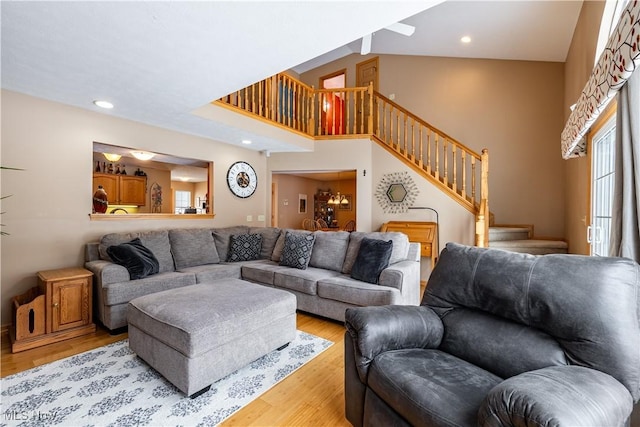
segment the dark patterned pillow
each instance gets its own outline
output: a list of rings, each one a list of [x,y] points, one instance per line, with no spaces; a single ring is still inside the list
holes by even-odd
[[[259,259],[262,245],[262,235],[258,234],[239,234],[237,235],[231,235],[227,261],[230,262],[246,261]]]
[[[280,266],[287,266],[302,269],[306,269],[310,261],[312,250],[315,240],[315,234],[303,234],[293,233],[286,231],[284,246],[280,262]]]
[[[384,269],[388,267],[393,248],[393,244],[392,240],[385,241],[376,239],[363,238],[355,261],[351,273],[351,277],[355,279],[370,283],[377,284],[381,273]]]
[[[144,246],[141,242],[140,238],[135,238],[129,242],[118,245],[109,246],[106,251],[109,256],[115,263],[123,266],[128,270],[131,280],[140,279],[159,272],[159,262],[151,250]]]

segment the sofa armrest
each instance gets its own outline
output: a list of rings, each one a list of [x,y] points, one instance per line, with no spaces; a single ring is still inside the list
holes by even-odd
[[[608,374],[589,368],[577,366],[554,366],[525,373],[509,378],[492,389],[483,402],[478,413],[478,426],[501,427],[517,425],[534,425],[545,426],[549,425],[574,426],[625,426],[633,410],[633,399],[628,390],[619,382]]]
[[[378,285],[390,287],[398,289],[402,296],[402,300],[401,304],[416,305],[420,305],[420,263],[415,261],[401,261],[391,265],[382,271],[379,277]]]
[[[85,262],[85,268],[93,273],[99,287],[113,283],[125,282],[130,280],[130,275],[127,269],[120,265],[104,260],[100,260],[96,261]]]
[[[443,324],[437,314],[428,307],[421,306],[386,305],[388,306],[377,306],[348,308],[345,313],[345,326],[353,342],[356,364],[360,380],[366,384],[369,365],[377,355],[387,351],[408,348],[437,348],[440,344],[444,330]]]

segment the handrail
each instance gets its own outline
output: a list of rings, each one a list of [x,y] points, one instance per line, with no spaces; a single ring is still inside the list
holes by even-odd
[[[388,151],[403,161],[415,171],[438,186],[456,201],[476,215],[476,245],[487,246],[489,217],[488,204],[488,153],[486,149],[479,154],[393,101],[373,90],[374,86],[332,89],[315,89],[286,74],[278,74],[219,99],[213,103],[241,111],[317,139],[343,138],[347,136],[370,137]]]

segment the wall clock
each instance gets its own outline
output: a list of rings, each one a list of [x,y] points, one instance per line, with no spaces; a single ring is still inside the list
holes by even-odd
[[[227,173],[227,183],[232,193],[236,196],[242,198],[250,197],[255,191],[257,187],[257,176],[255,171],[251,165],[243,161],[238,161],[231,165]]]

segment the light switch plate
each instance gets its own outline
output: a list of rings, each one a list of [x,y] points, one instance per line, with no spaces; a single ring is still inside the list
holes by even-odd
[[[253,221],[252,216],[253,215],[247,215],[247,222],[251,222]]]

